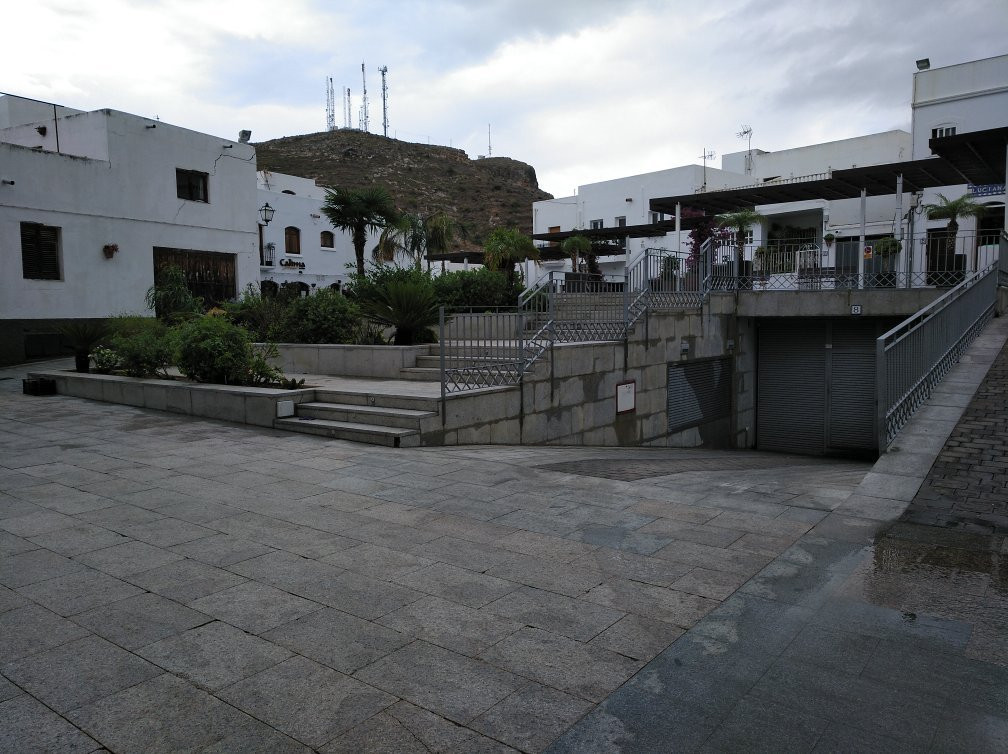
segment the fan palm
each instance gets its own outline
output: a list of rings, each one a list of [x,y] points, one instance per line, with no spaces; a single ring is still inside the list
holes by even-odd
[[[522,233],[516,228],[495,228],[488,236],[484,244],[484,266],[490,269],[503,271],[512,282],[515,278],[515,264],[526,259],[532,259],[539,262],[539,253],[531,238]]]
[[[735,235],[736,253],[740,271],[744,260],[744,249],[747,230],[750,226],[760,224],[766,217],[753,209],[742,209],[734,212],[724,213],[716,216],[717,227],[734,229]]]
[[[584,259],[590,266],[589,257],[593,258],[591,241],[585,236],[578,234],[567,238],[562,242],[561,247],[562,251],[570,257],[572,265],[572,271],[576,273],[579,269],[579,260]]]
[[[412,281],[389,281],[385,286],[374,291],[372,298],[362,303],[361,308],[366,317],[378,323],[395,328],[394,345],[411,345],[425,338],[425,334],[435,325],[439,323],[439,302],[431,284]]]
[[[360,276],[365,276],[365,249],[368,232],[381,231],[398,219],[398,213],[388,192],[379,186],[362,189],[327,188],[321,211],[337,229],[350,232],[355,251],[357,271]]]
[[[929,220],[947,219],[946,255],[954,254],[956,238],[959,227],[959,219],[982,217],[985,211],[985,207],[966,195],[950,200],[945,195],[937,193],[938,203],[923,205]]]
[[[379,262],[391,262],[397,253],[411,260],[416,268],[420,269],[423,258],[427,258],[429,267],[429,254],[447,251],[451,245],[456,234],[464,235],[464,230],[451,218],[443,214],[423,215],[412,213],[404,213],[394,222],[385,227],[373,252],[375,260]]]

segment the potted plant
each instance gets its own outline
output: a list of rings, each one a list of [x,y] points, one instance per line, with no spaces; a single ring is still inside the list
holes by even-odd
[[[64,342],[74,353],[76,371],[84,373],[89,372],[91,350],[105,338],[106,330],[104,323],[91,320],[72,320],[60,326],[59,332]]]
[[[753,274],[761,288],[765,288],[767,284],[766,255],[766,247],[760,244],[753,252],[752,266],[753,270]]]
[[[119,249],[118,244],[113,243],[103,245],[102,250],[103,254],[106,259],[112,259]]]
[[[901,242],[892,237],[885,237],[873,243],[873,253],[880,261],[881,271],[877,273],[877,286],[882,287],[896,287],[896,274],[893,270],[893,260],[901,250]]]
[[[823,236],[823,240],[828,249],[833,245],[836,236],[832,233],[827,233]]]

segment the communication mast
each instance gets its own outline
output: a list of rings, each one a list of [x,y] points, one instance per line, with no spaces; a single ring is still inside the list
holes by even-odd
[[[363,61],[361,66],[362,72],[362,83],[363,87],[361,112],[360,119],[360,129],[368,133],[369,129],[369,124],[368,101],[366,85],[366,75],[365,64]]]
[[[350,88],[345,88],[344,107],[344,127],[349,130],[352,126],[351,92]]]
[[[326,108],[327,118],[327,130],[332,131],[336,130],[335,119],[335,107],[333,81],[331,77],[328,77],[326,83],[327,109]]]
[[[703,186],[702,190],[706,192],[707,186],[707,182],[706,165],[708,160],[713,160],[716,154],[713,150],[708,150],[704,147],[704,151],[700,157],[703,161]]]
[[[387,137],[388,128],[387,105],[387,82],[386,77],[388,69],[387,66],[383,66],[379,69],[382,79],[382,99],[383,121],[383,135]]]
[[[492,157],[492,152],[491,131],[491,126],[492,125],[488,124],[488,157]]]

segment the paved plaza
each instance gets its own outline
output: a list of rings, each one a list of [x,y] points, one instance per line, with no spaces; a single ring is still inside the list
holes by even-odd
[[[908,431],[909,445],[879,462],[699,450],[485,447],[398,450],[339,442],[68,398],[22,396],[18,368],[0,371],[0,743],[2,751],[432,752],[799,751],[1004,751],[1008,744],[1008,583],[1003,536],[966,531],[953,542],[938,528],[898,520],[929,472],[920,458],[940,451],[949,433],[926,415]],[[966,364],[961,390],[952,374],[946,401],[963,409],[970,383],[1000,349],[1006,330],[998,325]]]

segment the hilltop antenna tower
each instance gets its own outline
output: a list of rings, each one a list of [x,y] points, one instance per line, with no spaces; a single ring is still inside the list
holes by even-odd
[[[742,129],[735,135],[739,138],[748,140],[747,152],[745,164],[745,171],[747,175],[751,174],[753,169],[753,160],[751,144],[751,139],[753,131],[750,125],[743,124]]]
[[[335,107],[333,81],[331,77],[328,77],[326,83],[326,90],[327,104],[326,108],[327,118],[327,130],[332,131],[336,130],[335,119]]]
[[[703,160],[703,183],[702,190],[706,192],[707,186],[706,164],[708,160],[713,160],[716,155],[715,151],[704,148],[703,154],[699,157]]]
[[[488,124],[488,157],[492,157],[492,152],[491,131],[491,124]]]
[[[383,66],[379,69],[382,79],[382,89],[383,135],[387,138],[388,127],[387,98],[387,82],[386,77],[388,69],[387,66]]]
[[[351,91],[348,86],[345,90],[344,104],[344,127],[348,129],[352,127]]]
[[[368,132],[369,130],[369,124],[368,101],[366,85],[366,75],[365,64],[363,61],[361,66],[362,72],[362,83],[363,87],[362,96],[362,101],[360,121],[361,130]]]

